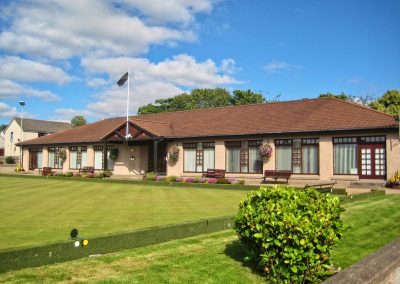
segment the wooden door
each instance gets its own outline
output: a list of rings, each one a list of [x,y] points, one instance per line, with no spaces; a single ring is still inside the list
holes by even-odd
[[[360,179],[386,179],[386,152],[385,145],[381,144],[370,144],[366,145],[359,145],[359,173]]]
[[[37,168],[38,168],[38,159],[37,154],[39,154],[35,151],[29,151],[29,170],[33,170]]]

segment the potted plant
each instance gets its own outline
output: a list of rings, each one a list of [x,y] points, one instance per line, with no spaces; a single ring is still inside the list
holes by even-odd
[[[397,170],[387,183],[387,186],[390,187],[394,188],[395,189],[400,189],[400,174],[399,170]]]
[[[273,150],[272,151],[272,146],[269,144],[262,144],[259,148],[259,153],[263,159],[264,158],[267,159],[271,157]]]

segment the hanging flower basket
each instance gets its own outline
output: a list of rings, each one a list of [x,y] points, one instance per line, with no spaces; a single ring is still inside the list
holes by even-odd
[[[59,150],[58,155],[59,159],[60,159],[64,162],[66,159],[66,150],[63,148]]]
[[[119,151],[118,148],[112,148],[110,151],[109,158],[114,161],[116,161],[119,155]]]
[[[179,152],[180,152],[178,147],[177,146],[173,146],[169,151],[168,156],[169,154],[169,160],[173,161],[174,162],[178,161],[179,157]]]
[[[271,145],[269,144],[262,144],[259,148],[259,153],[263,159],[264,158],[267,159],[271,157],[273,151]]]

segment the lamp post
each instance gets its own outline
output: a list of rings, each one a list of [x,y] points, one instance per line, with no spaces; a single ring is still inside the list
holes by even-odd
[[[19,101],[19,105],[21,106],[21,125],[20,142],[23,142],[23,112],[25,104],[25,101]],[[22,158],[23,156],[22,152],[22,148],[20,145],[20,152],[19,165],[22,166]]]

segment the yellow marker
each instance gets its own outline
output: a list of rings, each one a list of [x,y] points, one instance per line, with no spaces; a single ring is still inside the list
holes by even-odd
[[[83,246],[87,246],[88,244],[88,240],[84,239],[86,240],[83,240]]]

